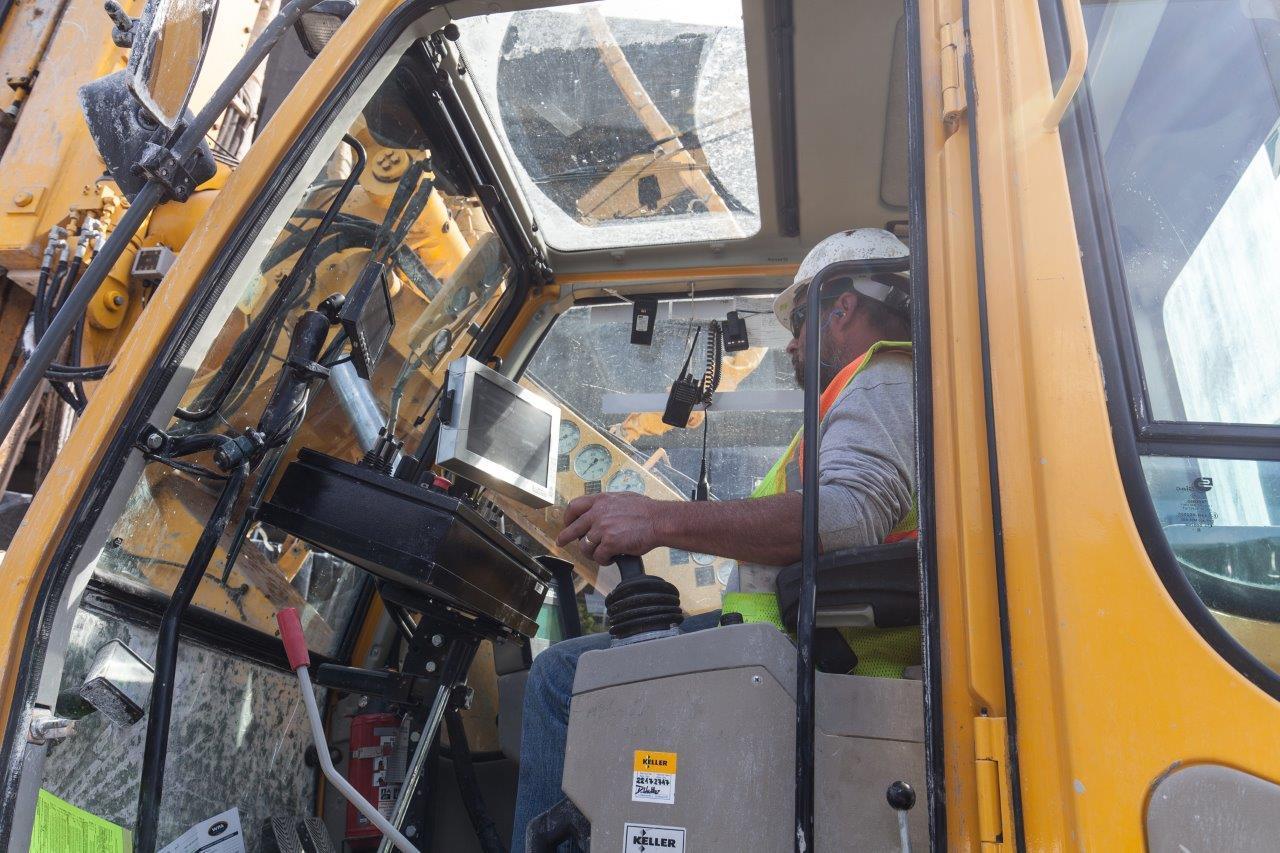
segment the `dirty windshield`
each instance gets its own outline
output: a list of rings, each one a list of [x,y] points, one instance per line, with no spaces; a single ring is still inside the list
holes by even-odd
[[[284,607],[297,607],[314,650],[334,652],[367,575],[349,564],[254,520],[253,508],[302,446],[355,462],[388,430],[411,451],[418,444],[449,361],[468,350],[507,292],[508,259],[456,162],[434,149],[419,120],[420,102],[405,93],[420,89],[427,73],[412,48],[385,60],[322,141],[229,278],[213,316],[182,367],[190,375],[167,429],[171,436],[238,435],[259,424],[289,355],[290,338],[300,315],[337,299],[355,300],[357,281],[369,282],[373,293],[344,334],[330,333],[315,370],[321,375],[301,420],[286,421],[282,440],[253,472],[195,597],[196,606],[273,635],[273,614]],[[149,587],[169,594],[213,508],[223,480],[205,455],[170,459],[160,450],[153,453],[95,565],[98,575],[109,583]],[[387,338],[379,360],[374,351],[381,338]]]
[[[461,22],[461,44],[467,70],[503,143],[549,244],[567,250],[751,237],[759,229],[759,208],[741,5],[735,0],[692,2],[614,0],[571,7],[496,14]]]
[[[542,342],[522,381],[562,405],[557,466],[558,506],[534,512],[510,506],[510,512],[545,549],[574,563],[582,577],[607,593],[616,579],[608,568],[599,570],[575,546],[555,547],[563,505],[580,495],[627,490],[661,500],[689,500],[698,485],[705,450],[710,499],[724,500],[748,497],[800,427],[802,401],[785,348],[791,337],[772,316],[770,295],[658,299],[651,344],[641,347],[630,343],[632,305],[624,303],[575,306],[563,313]],[[720,607],[720,593],[736,566],[734,560],[660,547],[645,556],[646,570],[675,584],[689,613]],[[687,358],[689,371],[701,381],[709,374],[717,375],[711,407],[692,409],[684,429],[663,421],[669,388]],[[745,322],[746,347],[730,351],[708,346],[708,336],[727,321],[730,311]]]

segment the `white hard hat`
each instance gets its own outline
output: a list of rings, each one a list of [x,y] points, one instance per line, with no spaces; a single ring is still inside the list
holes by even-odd
[[[824,239],[814,246],[805,257],[798,268],[793,283],[775,298],[772,309],[780,323],[790,330],[792,312],[797,300],[805,294],[807,286],[820,271],[832,263],[840,261],[883,260],[908,257],[908,248],[893,234],[883,229],[863,228],[839,232]],[[864,284],[869,292],[864,294],[877,298],[875,294],[881,292],[885,285],[868,277]],[[861,294],[864,288],[854,286]]]

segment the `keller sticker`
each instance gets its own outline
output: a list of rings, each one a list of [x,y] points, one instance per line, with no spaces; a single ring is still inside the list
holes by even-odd
[[[681,828],[630,823],[626,823],[624,829],[625,842],[624,853],[682,853],[685,849],[685,829]]]
[[[632,801],[671,804],[675,803],[675,788],[677,768],[677,754],[670,752],[660,752],[644,750],[635,750],[634,755]]]

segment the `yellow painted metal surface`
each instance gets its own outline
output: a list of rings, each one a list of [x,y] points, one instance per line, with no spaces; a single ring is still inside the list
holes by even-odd
[[[0,33],[0,70],[7,80],[27,80],[20,85],[0,86],[0,109],[16,112],[16,124],[0,165],[0,264],[12,272],[35,271],[49,229],[75,215],[90,212],[102,217],[104,192],[113,193],[115,185],[99,181],[105,169],[86,128],[77,96],[79,86],[123,68],[129,51],[115,46],[110,39],[111,23],[97,0],[20,0]],[[204,70],[191,102],[200,105],[245,49],[259,0],[224,0],[220,5]],[[137,17],[144,5],[144,0],[124,0],[125,11]]]
[[[64,220],[73,206],[98,198],[96,182],[104,170],[81,115],[75,91],[82,84],[123,67],[127,52],[111,43],[109,22],[99,3],[80,1],[67,3],[40,64],[38,76],[18,116],[18,122],[1,162],[0,176],[0,264],[11,270],[37,269],[47,230]],[[137,15],[144,4],[139,0],[122,4],[132,14]],[[57,9],[49,8],[51,18]]]
[[[975,753],[975,787],[977,792],[979,823],[979,838],[983,851],[990,853],[1013,849],[1013,839],[1006,834],[1009,826],[1009,786],[1007,732],[1007,720],[1002,717],[980,716],[973,720]]]
[[[998,451],[1023,815],[1028,849],[1137,850],[1144,844],[1143,815],[1149,789],[1174,763],[1216,762],[1273,780],[1280,779],[1280,755],[1274,748],[1280,706],[1221,659],[1180,613],[1151,565],[1131,518],[1114,451],[1100,366],[1088,309],[1059,137],[1042,126],[1053,93],[1036,4],[985,0],[969,3],[977,105],[979,168]]]
[[[945,47],[956,39],[954,28],[943,38],[943,23],[958,21],[963,13],[959,0],[937,0],[921,4],[924,153],[933,382],[935,459],[934,476],[938,586],[937,605],[940,616],[944,771],[948,840],[951,850],[980,850],[979,798],[977,789],[974,721],[983,715],[1006,716],[1004,691],[986,443],[971,184],[968,117],[962,113],[949,125],[943,122],[943,92],[950,78],[941,71]],[[1012,832],[1007,813],[1001,815],[1003,833]]]

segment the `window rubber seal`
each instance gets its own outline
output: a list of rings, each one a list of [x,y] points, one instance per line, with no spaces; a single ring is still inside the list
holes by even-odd
[[[795,33],[793,0],[770,0],[767,6],[769,49],[771,64],[768,75],[770,83],[770,103],[773,122],[773,165],[777,204],[778,225],[780,236],[795,237],[800,235],[800,221],[795,100]]]
[[[978,117],[979,100],[977,95],[972,50],[964,50],[964,55],[970,156],[972,210],[974,231],[977,291],[981,349],[984,413],[993,538],[993,553],[1001,638],[1001,653],[1006,706],[1005,710],[1010,797],[1010,819],[1014,834],[1014,850],[1026,850],[1020,771],[1020,756],[1017,739],[1017,707],[1013,668],[1011,629],[1008,599],[1007,564],[1003,538],[1003,517],[997,436],[995,430],[994,399],[989,326],[982,203],[979,166]],[[970,2],[964,0],[962,22],[965,41],[970,42]]]

